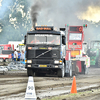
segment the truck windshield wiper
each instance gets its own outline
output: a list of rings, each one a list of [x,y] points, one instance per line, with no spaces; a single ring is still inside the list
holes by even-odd
[[[47,52],[42,53],[35,58],[37,58],[49,52],[50,51],[52,50],[50,50],[46,51]]]

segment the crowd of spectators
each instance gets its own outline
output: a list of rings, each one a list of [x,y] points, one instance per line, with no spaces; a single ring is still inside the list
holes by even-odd
[[[24,61],[25,57],[24,51],[22,50],[21,52],[16,50],[15,48],[14,51],[11,56],[12,56],[12,61]]]

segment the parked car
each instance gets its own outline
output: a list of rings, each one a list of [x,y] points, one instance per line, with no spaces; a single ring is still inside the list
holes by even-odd
[[[8,71],[8,69],[2,66],[0,66],[0,73],[6,74]]]
[[[18,66],[18,69],[21,70],[26,70],[25,67],[25,65],[21,64],[23,65]]]
[[[15,62],[10,62],[8,65],[8,66],[15,65]]]
[[[8,71],[12,70],[11,69],[11,67],[9,66],[7,66]]]
[[[18,70],[18,66],[14,65],[10,66],[11,70]]]

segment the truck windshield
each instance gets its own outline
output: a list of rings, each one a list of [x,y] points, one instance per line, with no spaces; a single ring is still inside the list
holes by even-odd
[[[69,40],[81,40],[82,38],[82,33],[70,33],[69,36]]]
[[[60,35],[44,34],[35,34],[33,35],[28,35],[27,38],[27,44],[51,44],[52,46],[52,44],[56,45],[60,45]]]

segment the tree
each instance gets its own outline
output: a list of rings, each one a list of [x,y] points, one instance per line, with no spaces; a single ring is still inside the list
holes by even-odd
[[[0,44],[8,43],[8,41],[17,41],[15,40],[19,41],[22,40],[22,33],[24,36],[29,29],[30,31],[31,25],[31,21],[29,13],[29,6],[27,0],[12,0],[12,2],[8,8],[10,8],[6,10],[5,15],[3,18],[3,19],[0,20],[0,26],[2,29],[2,31],[0,33]]]

